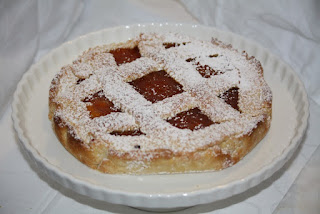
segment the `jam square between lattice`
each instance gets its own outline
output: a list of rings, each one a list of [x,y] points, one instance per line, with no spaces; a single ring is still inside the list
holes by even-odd
[[[237,87],[233,87],[231,88],[218,96],[218,97],[222,99],[228,104],[236,110],[240,112],[241,112],[238,105],[239,99],[239,88]]]
[[[183,129],[197,130],[211,125],[215,123],[209,118],[209,117],[202,113],[200,109],[198,108],[194,108],[180,113],[179,113],[173,117],[167,120],[170,124],[178,128]]]
[[[120,65],[124,63],[128,63],[133,61],[141,57],[140,51],[139,51],[138,47],[133,47],[135,48],[120,48],[113,50],[110,51],[110,52],[113,56],[114,57],[117,64],[118,65]]]
[[[103,91],[99,91],[91,96],[84,99],[83,102],[87,102],[92,104],[91,105],[87,105],[87,110],[88,110],[90,114],[90,118],[94,119],[93,118],[107,115],[113,112],[121,112],[121,110],[115,107],[113,103],[108,99],[104,96]]]
[[[129,82],[133,87],[149,101],[153,103],[157,102],[158,101],[164,100],[164,99],[183,92],[183,86],[177,82],[168,74],[163,70],[158,71],[152,72],[138,79],[134,80],[131,82]]]

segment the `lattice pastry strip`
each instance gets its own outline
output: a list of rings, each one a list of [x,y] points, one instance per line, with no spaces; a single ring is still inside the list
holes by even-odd
[[[240,116],[240,112],[236,110],[230,105],[226,103],[226,102],[215,96],[211,96],[210,94],[204,93],[204,94],[200,92],[195,94],[200,104],[202,110],[206,113],[216,122],[224,122],[230,120],[234,120]]]
[[[205,81],[204,85],[209,86],[212,93],[213,94],[216,96],[218,96],[231,88],[235,87],[239,87],[240,81],[240,77],[239,72],[238,70],[234,70],[222,74],[211,77],[212,78],[205,79]]]
[[[213,49],[208,48],[208,44],[200,41],[195,41],[179,47],[175,49],[172,49],[176,52],[174,54],[178,56],[192,66],[194,70],[196,70],[200,73],[202,77],[207,78],[211,78],[217,75],[225,73],[236,69],[232,62],[230,62],[230,58],[222,52],[226,52],[222,48],[216,47]],[[214,46],[213,44],[209,44],[209,46]]]
[[[183,111],[187,111],[187,110],[195,108],[199,106],[199,104],[195,98],[191,96],[188,92],[185,92],[178,94],[153,104],[153,106],[155,113],[164,119],[167,119]]]
[[[84,53],[83,57],[73,62],[71,66],[72,69],[76,77],[77,76],[78,77],[80,81],[85,79],[87,78],[94,73],[101,70],[101,68],[108,67],[116,67],[116,63],[113,58],[112,54],[98,51],[100,52],[92,52],[94,53],[88,52],[89,56],[85,55]]]
[[[142,77],[149,73],[154,71],[158,71],[163,69],[159,64],[150,58],[146,57],[141,57],[130,63],[126,63],[119,66],[119,74],[126,82],[130,82],[131,81]]]
[[[134,130],[138,130],[139,128],[138,124],[136,123],[134,118],[130,115],[126,113],[122,112],[116,112],[108,114],[108,115],[95,118],[88,123],[86,128],[88,128],[94,133],[113,133],[124,131]]]

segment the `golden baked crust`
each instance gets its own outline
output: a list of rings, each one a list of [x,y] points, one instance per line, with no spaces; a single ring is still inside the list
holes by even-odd
[[[263,139],[270,127],[272,97],[270,89],[263,78],[263,70],[259,61],[245,53],[241,53],[215,39],[210,42],[200,41],[180,34],[141,34],[140,36],[125,43],[100,46],[88,50],[70,65],[64,66],[51,83],[49,95],[49,118],[52,122],[53,129],[62,145],[81,162],[92,168],[105,173],[144,174],[170,173],[218,170],[231,166],[239,161]],[[152,84],[165,84],[160,87],[152,86],[149,92],[144,89]],[[156,78],[162,78],[160,82],[151,82]],[[191,118],[198,122],[194,126]],[[147,75],[150,79],[146,80]]]

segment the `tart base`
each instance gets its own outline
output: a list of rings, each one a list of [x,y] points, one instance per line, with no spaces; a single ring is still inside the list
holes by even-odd
[[[158,174],[181,173],[187,173],[203,171],[217,171],[231,166],[237,163],[251,151],[265,136],[270,128],[271,118],[271,111],[266,114],[263,120],[259,122],[255,128],[248,134],[238,137],[228,138],[219,142],[215,142],[215,144],[206,148],[202,148],[193,152],[175,154],[171,151],[165,150],[149,151],[148,155],[154,158],[143,161],[144,157],[135,158],[125,153],[120,155],[110,150],[102,143],[97,143],[85,144],[73,136],[72,131],[69,127],[64,125],[58,117],[54,117],[54,111],[50,111],[49,118],[51,118],[53,129],[57,137],[66,150],[81,162],[91,168],[109,174]],[[222,152],[222,148],[228,148],[228,152]]]

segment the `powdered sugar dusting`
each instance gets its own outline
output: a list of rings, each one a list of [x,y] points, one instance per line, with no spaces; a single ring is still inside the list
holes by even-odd
[[[142,34],[128,43],[120,44],[131,49],[133,45],[137,45],[140,51],[141,57],[129,63],[124,63],[118,66],[110,50],[117,48],[115,44],[92,48],[85,52],[71,65],[64,67],[53,83],[54,91],[52,99],[59,106],[54,113],[73,130],[75,137],[82,140],[85,144],[90,144],[93,139],[104,143],[111,149],[121,154],[132,151],[132,155],[140,156],[152,150],[167,149],[174,153],[185,152],[190,152],[207,145],[213,145],[227,136],[238,137],[250,133],[263,118],[272,97],[271,92],[264,80],[261,65],[254,59],[247,56],[216,40],[209,42],[202,41],[182,35],[170,33],[162,34]],[[154,103],[147,100],[128,83],[149,73],[160,70],[164,70],[183,87],[184,92]],[[166,119],[172,117],[180,112],[195,108],[198,108],[212,120],[214,124],[199,130],[180,129],[171,125]],[[107,115],[91,119],[86,106],[91,104],[82,101],[99,91],[122,112],[113,112]],[[239,87],[239,107],[241,111],[237,111],[221,99],[218,95],[233,87]],[[114,131],[139,130],[145,134],[137,136],[115,136],[109,134]],[[197,70],[197,66],[207,66],[215,71],[205,77]],[[143,163],[136,162],[129,166],[135,168]],[[139,145],[139,151],[135,145]]]

